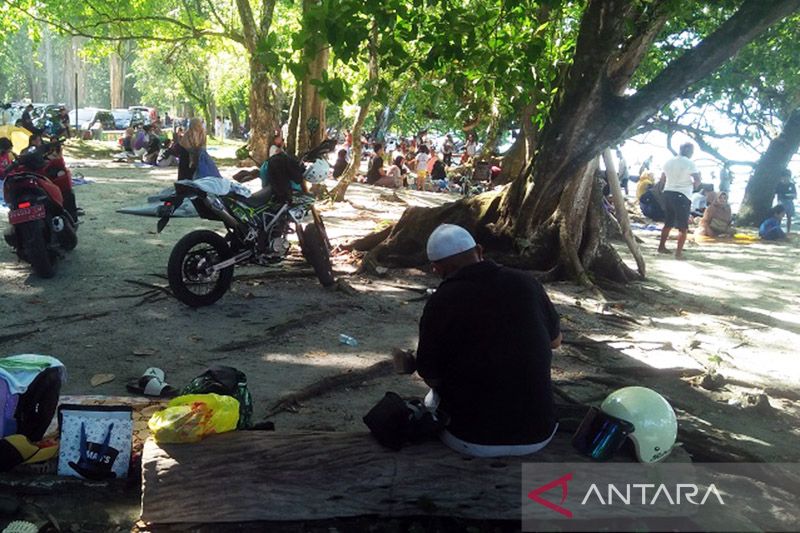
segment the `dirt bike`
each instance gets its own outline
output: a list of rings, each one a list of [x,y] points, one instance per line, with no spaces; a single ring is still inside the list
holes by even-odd
[[[5,201],[10,207],[8,218],[11,226],[4,236],[7,243],[14,248],[19,258],[30,263],[35,273],[43,279],[55,276],[57,263],[62,251],[70,251],[77,246],[77,218],[74,208],[74,196],[65,197],[61,190],[50,178],[71,179],[61,157],[49,161],[45,156],[58,149],[62,141],[53,141],[29,150],[21,155],[7,167],[2,177]]]
[[[269,186],[253,194],[246,188],[234,182],[220,178],[209,177],[175,182],[175,194],[164,198],[157,214],[161,217],[156,228],[160,234],[173,214],[187,198],[202,219],[222,221],[227,231],[224,236],[210,230],[195,230],[180,239],[170,254],[167,271],[170,288],[178,300],[191,307],[212,305],[230,289],[235,265],[246,263],[265,266],[278,263],[288,256],[291,246],[288,238],[291,233],[296,233],[304,258],[310,263],[322,286],[330,286],[335,282],[330,259],[330,245],[321,216],[315,209],[313,196],[295,193],[291,203],[275,203]],[[335,142],[326,142],[305,155],[303,161],[311,163],[303,175],[311,183],[324,181],[329,167],[325,156],[335,147]]]

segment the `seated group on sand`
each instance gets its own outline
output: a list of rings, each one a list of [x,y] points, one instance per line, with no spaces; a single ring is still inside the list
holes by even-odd
[[[729,237],[733,235],[734,231],[732,223],[732,213],[730,205],[728,203],[728,192],[723,192],[717,193],[709,191],[706,195],[708,204],[703,214],[695,231],[695,237],[705,237],[712,238]]]

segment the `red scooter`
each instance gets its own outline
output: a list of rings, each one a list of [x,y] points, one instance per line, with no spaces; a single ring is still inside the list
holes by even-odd
[[[77,246],[77,217],[74,195],[71,189],[71,174],[59,154],[61,143],[56,141],[32,148],[18,157],[6,170],[2,177],[5,201],[10,209],[8,216],[11,227],[4,235],[6,242],[14,248],[19,258],[30,263],[35,273],[42,278],[50,278],[55,275],[57,262],[63,251],[70,251]]]

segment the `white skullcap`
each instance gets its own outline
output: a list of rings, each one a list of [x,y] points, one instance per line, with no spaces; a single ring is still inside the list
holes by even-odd
[[[460,226],[451,224],[441,224],[431,234],[427,242],[427,254],[429,261],[435,262],[472,249],[476,247],[476,242],[468,231]]]

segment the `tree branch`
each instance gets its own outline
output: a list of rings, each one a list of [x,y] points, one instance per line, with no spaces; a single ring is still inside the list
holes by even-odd
[[[612,90],[617,96],[621,96],[626,88],[644,56],[651,47],[654,40],[663,27],[668,17],[663,4],[659,4],[655,7],[640,13],[640,23],[645,29],[639,32],[634,32],[634,37],[625,44],[622,49],[609,64],[607,76],[611,85]]]
[[[628,124],[637,124],[645,117],[656,112],[660,106],[676,97],[683,89],[712,72],[749,42],[764,31],[772,24],[794,12],[800,8],[800,0],[746,0],[733,15],[696,46],[671,63],[649,83],[632,96],[621,100],[620,111],[624,117],[621,121]]]
[[[216,7],[214,2],[210,0],[206,0],[206,5],[208,6],[211,13],[214,18],[218,23],[223,28],[228,32],[232,33],[230,29],[227,25],[222,19]]]
[[[261,9],[261,16],[259,25],[259,29],[262,37],[266,37],[271,27],[275,6],[275,0],[262,0]]]
[[[171,18],[159,16],[125,17],[106,18],[104,20],[85,25],[76,25],[68,21],[58,21],[38,15],[8,0],[7,5],[24,14],[31,19],[48,25],[62,32],[73,36],[77,36],[95,40],[113,42],[137,40],[171,43],[177,43],[205,36],[227,38],[238,41],[238,36],[221,32],[194,28],[186,24]],[[135,25],[142,22],[149,22],[168,23],[188,32],[187,34],[170,37],[164,37],[151,34],[138,34],[134,33],[114,35],[104,35],[90,31],[114,23]]]
[[[254,15],[249,0],[236,0],[236,4],[242,23],[242,31],[244,38],[243,46],[253,55],[256,53],[258,44],[258,33],[255,24]]]
[[[668,135],[668,147],[673,154],[677,154],[671,143],[674,132],[679,131],[686,133],[697,143],[701,150],[711,155],[720,162],[730,165],[737,165],[754,167],[757,162],[732,159],[726,157],[718,150],[706,141],[704,137],[708,136],[716,138],[727,138],[738,137],[734,134],[719,134],[684,125],[674,121],[656,120],[648,123],[639,129],[637,133],[645,133],[651,131],[659,131]]]

